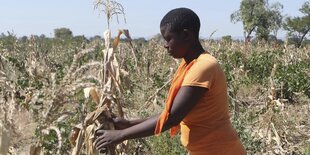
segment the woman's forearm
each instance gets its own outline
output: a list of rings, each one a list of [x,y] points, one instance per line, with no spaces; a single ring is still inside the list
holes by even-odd
[[[137,123],[137,124],[128,128],[123,130],[122,133],[123,138],[126,139],[132,139],[145,137],[150,136],[154,134],[154,132],[156,125],[157,120],[159,116],[160,115],[156,115],[156,116],[151,117],[142,122],[138,123],[140,121],[132,122],[133,123]]]
[[[147,118],[144,118],[142,119],[129,120],[128,122],[130,128],[131,127],[135,125],[139,124],[147,120]]]
[[[161,114],[159,114],[144,120],[143,121],[133,126],[123,130],[122,133],[122,135],[123,139],[127,140],[128,139],[132,139],[146,137],[154,135],[154,132],[156,127],[157,121],[160,115]],[[176,125],[175,123],[171,123],[175,121],[173,121],[168,119],[164,125],[163,130],[162,132]],[[138,120],[137,122],[139,122]]]

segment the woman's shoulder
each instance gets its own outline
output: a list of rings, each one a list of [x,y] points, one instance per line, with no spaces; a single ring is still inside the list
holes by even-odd
[[[208,52],[206,51],[200,55],[197,59],[197,62],[204,63],[202,62],[207,63],[210,62],[208,63],[214,62],[212,63],[217,63],[217,59]]]
[[[219,67],[219,64],[216,58],[209,53],[207,52],[205,52],[201,54],[197,59],[194,65],[195,67],[202,68],[212,68],[216,67],[215,68]]]

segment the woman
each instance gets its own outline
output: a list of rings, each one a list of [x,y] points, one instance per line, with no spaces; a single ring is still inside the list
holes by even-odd
[[[149,118],[130,121],[119,118],[113,121],[120,130],[107,130],[99,129],[96,134],[95,146],[99,150],[104,148],[111,144],[116,144],[125,140],[150,136],[157,135],[166,130],[170,129],[171,136],[174,136],[180,129],[181,133],[181,142],[188,151],[190,155],[225,155],[242,155],[246,153],[230,121],[227,99],[227,92],[225,76],[216,59],[207,52],[203,48],[199,41],[200,19],[192,10],[185,8],[178,8],[170,11],[164,16],[160,24],[160,30],[163,37],[166,41],[165,47],[170,55],[177,59],[183,59],[174,76],[169,92],[165,107],[162,113]]]

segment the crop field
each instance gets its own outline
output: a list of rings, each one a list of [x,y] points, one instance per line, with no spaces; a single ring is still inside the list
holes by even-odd
[[[179,62],[168,55],[163,47],[163,41],[159,36],[146,40],[111,39],[112,48],[107,51],[106,42],[100,37],[89,40],[81,37],[63,38],[47,38],[36,36],[18,39],[13,35],[2,35],[0,39],[0,83],[1,151],[7,149],[13,154],[26,154],[30,152],[34,154],[73,154],[77,149],[80,154],[86,154],[93,150],[89,142],[93,129],[100,124],[106,124],[107,128],[111,128],[108,121],[98,122],[94,118],[113,114],[127,118],[147,117],[161,111],[172,76]],[[233,123],[241,139],[249,154],[310,154],[310,123],[309,119],[310,107],[310,47],[299,48],[283,43],[269,43],[257,42],[246,45],[242,42],[229,40],[201,40],[206,49],[217,58],[225,72],[228,84],[229,104]],[[178,137],[171,140],[167,133],[161,136],[127,141],[111,149],[119,153],[128,154],[182,154],[186,152],[179,143]],[[85,132],[79,143],[71,136],[75,130]],[[121,30],[120,34],[128,34],[127,30]]]
[[[105,154],[112,155],[116,154],[125,155],[164,155],[188,154],[179,141],[180,135],[170,139],[168,132],[155,136],[125,141],[117,145],[110,146],[103,152],[98,152],[93,146],[95,131],[100,127],[104,129],[115,130],[114,124],[110,121],[112,117],[122,117],[127,119],[144,118],[160,113],[164,107],[165,101],[172,78],[180,61],[169,56],[164,46],[165,42],[161,36],[157,35],[149,39],[132,39],[128,29],[119,29],[117,35],[111,35],[110,24],[112,16],[125,15],[123,6],[115,1],[98,0],[95,5],[95,9],[102,9],[106,16],[108,27],[103,36],[96,36],[89,38],[82,36],[73,36],[71,31],[66,28],[55,29],[55,37],[39,36],[35,35],[19,37],[10,32],[0,34],[0,155],[52,155],[56,154],[67,155]],[[287,18],[286,30],[293,36],[283,41],[270,37],[269,32],[280,28],[281,24],[271,26],[272,30],[263,29],[268,25],[270,12],[265,13],[267,25],[248,25],[246,33],[249,39],[254,29],[258,39],[242,41],[233,39],[229,35],[217,40],[209,39],[201,39],[201,43],[210,54],[217,58],[226,75],[231,121],[249,155],[261,155],[277,154],[282,155],[310,155],[310,44],[306,37],[309,36],[310,2],[306,2],[300,10],[307,15],[301,18]],[[246,21],[241,14],[247,10],[236,12],[231,15],[234,22]],[[269,11],[278,17],[280,5],[278,2],[276,7],[270,7]],[[304,28],[303,33],[299,32],[300,27],[295,28],[297,23]],[[249,1],[240,5],[253,5]],[[261,8],[266,8],[264,3]],[[295,34],[303,34],[301,37]]]

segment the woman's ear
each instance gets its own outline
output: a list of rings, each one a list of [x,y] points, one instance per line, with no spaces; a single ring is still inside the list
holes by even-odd
[[[187,29],[184,29],[183,32],[185,41],[186,40],[192,40],[194,36],[194,34],[191,30]]]

